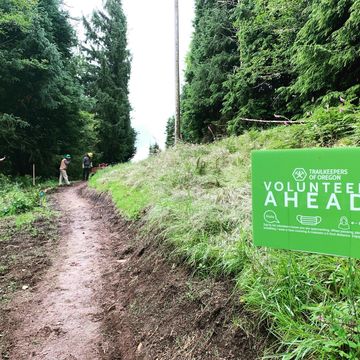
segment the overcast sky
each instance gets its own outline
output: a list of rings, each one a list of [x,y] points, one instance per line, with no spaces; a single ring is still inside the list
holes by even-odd
[[[168,118],[174,114],[175,102],[174,13],[174,0],[122,0],[123,6],[128,22],[128,39],[129,49],[132,55],[132,69],[130,83],[130,101],[133,109],[132,114],[132,123],[138,134],[138,151],[135,160],[147,157],[150,143],[158,142],[163,148],[165,140],[165,127]],[[192,22],[194,14],[194,0],[179,0],[180,14],[180,46],[181,74],[185,66],[185,58],[188,51],[192,32]],[[64,0],[73,17],[89,16],[93,10],[101,8],[102,0]],[[80,24],[76,28],[81,38],[83,32]]]

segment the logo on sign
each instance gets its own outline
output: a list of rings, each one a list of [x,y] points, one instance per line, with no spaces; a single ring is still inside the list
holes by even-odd
[[[293,172],[293,174],[292,174],[295,181],[304,181],[306,179],[307,175],[307,173],[305,169],[301,168],[296,168]]]

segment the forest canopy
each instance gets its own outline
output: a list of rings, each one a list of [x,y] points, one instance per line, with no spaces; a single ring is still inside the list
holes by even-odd
[[[344,116],[348,116],[350,111],[357,119],[359,112],[360,77],[360,0],[322,0],[318,1],[306,0],[246,0],[240,1],[196,0],[194,30],[192,42],[187,61],[186,80],[181,101],[183,125],[181,134],[185,140],[195,142],[208,142],[224,136],[240,134],[251,127],[275,126],[271,121],[306,119],[316,122],[316,114],[323,114],[322,109],[330,112],[332,108],[345,107]],[[261,119],[270,121],[265,124],[248,121]],[[335,116],[333,122],[339,121],[339,116]]]
[[[290,124],[298,120],[331,128],[335,122],[347,125],[359,122],[360,70],[360,0],[241,0],[195,0],[194,32],[189,52],[181,100],[182,134],[184,141],[197,143],[213,141],[224,136],[237,135],[252,127],[265,128],[279,123]],[[136,134],[130,122],[129,82],[131,66],[131,58],[127,42],[127,22],[120,0],[106,0],[102,10],[95,11],[90,19],[82,19],[87,33],[85,42],[80,44],[62,0],[1,0],[0,5],[0,156],[7,155],[7,161],[2,164],[2,170],[14,174],[28,174],[35,162],[40,175],[50,176],[56,172],[60,156],[69,152],[78,159],[87,151],[95,152],[97,162],[117,163],[129,161],[134,156]],[[173,145],[173,118],[167,124],[167,146]],[[250,120],[266,120],[260,123]]]
[[[22,175],[30,172],[32,163],[36,164],[40,175],[49,176],[56,172],[62,154],[70,153],[79,159],[86,151],[96,152],[98,161],[109,162],[121,162],[129,160],[134,153],[135,133],[130,124],[130,109],[127,91],[130,67],[126,38],[126,20],[122,8],[121,1],[109,0],[104,2],[104,9],[101,16],[96,13],[89,22],[84,22],[90,27],[100,27],[106,37],[106,43],[97,45],[97,54],[79,50],[79,42],[65,7],[61,0],[9,0],[0,2],[0,156],[8,155],[4,167],[9,173]],[[106,100],[117,104],[109,120],[109,115],[100,109],[106,105]],[[109,77],[103,76],[99,71],[116,74],[114,84],[109,83]],[[123,53],[123,58],[112,58],[120,49]],[[116,32],[112,29],[112,25],[116,27]],[[101,94],[101,88],[107,89]]]

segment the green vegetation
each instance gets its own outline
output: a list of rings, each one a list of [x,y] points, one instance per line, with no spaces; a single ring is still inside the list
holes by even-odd
[[[209,145],[181,145],[139,163],[112,167],[96,174],[90,185],[102,191],[110,191],[121,213],[131,219],[143,215],[145,232],[159,234],[159,239],[163,239],[170,244],[175,254],[183,258],[200,273],[215,276],[228,276],[234,279],[242,295],[240,299],[278,339],[278,346],[268,351],[275,357],[285,359],[358,359],[360,355],[360,325],[356,317],[360,309],[360,278],[356,275],[357,265],[342,258],[253,247],[252,242],[251,215],[251,180],[250,151],[256,149],[295,148],[309,146],[333,146],[356,145],[360,141],[358,109],[351,106],[326,109],[318,109],[304,125],[283,126],[264,131],[251,130],[239,137],[231,137]]]
[[[5,216],[18,215],[23,214],[17,218],[16,223],[20,225],[21,223],[31,222],[31,219],[35,217],[35,214],[44,214],[45,212],[40,209],[45,205],[45,194],[43,190],[52,188],[56,186],[56,182],[43,182],[41,185],[33,187],[30,178],[18,178],[14,181],[4,176],[0,176],[0,218]]]
[[[181,105],[183,117],[182,131],[184,140],[194,142],[214,140],[214,134],[220,135],[226,133],[226,125],[228,118],[222,111],[222,104],[227,91],[224,84],[228,77],[239,64],[238,47],[236,36],[236,29],[233,24],[236,5],[234,1],[220,3],[215,0],[206,1],[200,0],[195,1],[196,11],[192,44],[187,60],[186,77],[186,84],[183,89]]]
[[[174,145],[175,135],[175,117],[173,116],[167,120],[166,131],[166,139],[165,143],[167,149],[168,148]]]
[[[272,126],[271,121],[282,119],[303,119],[325,106],[336,106],[342,104],[359,106],[360,92],[360,56],[359,52],[360,38],[359,34],[360,20],[359,12],[360,0],[323,0],[319,1],[307,0],[250,0],[236,1],[196,0],[193,38],[187,62],[186,79],[181,103],[183,123],[182,132],[184,140],[198,143],[211,141],[227,135],[237,135],[254,126],[258,127]],[[269,120],[269,124],[249,122],[248,118]],[[171,126],[167,127],[167,135],[171,136]],[[343,119],[342,114],[337,114],[336,119]]]
[[[172,245],[174,252],[203,274],[232,277],[243,294],[241,298],[279,340],[279,347],[272,351],[284,359],[360,359],[360,330],[358,318],[360,299],[360,280],[356,275],[357,265],[340,258],[253,248],[251,228],[250,153],[252,149],[273,149],[315,146],[347,146],[360,144],[360,0],[195,0],[195,16],[193,40],[187,60],[186,79],[181,102],[183,140],[195,143],[211,142],[221,137],[238,135],[207,146],[182,145],[161,154],[154,144],[150,150],[153,156],[141,163],[111,167],[98,173],[90,184],[101,191],[109,191],[120,211],[131,220],[144,216],[145,231],[156,233]],[[76,160],[69,169],[80,169],[79,156],[88,151],[96,152],[100,162],[127,162],[135,152],[135,132],[131,126],[128,84],[130,73],[130,54],[127,48],[127,24],[120,0],[105,0],[103,10],[94,12],[92,19],[84,20],[87,38],[81,53],[73,51],[78,42],[62,0],[0,0],[0,155],[8,155],[0,170],[13,175],[27,175],[35,162],[39,175],[51,176],[57,171],[61,153],[71,153]],[[32,246],[5,230],[8,220],[12,222],[12,229],[24,228],[30,238],[35,228],[32,224],[40,218],[51,216],[40,204],[40,191],[50,184],[32,188],[27,177],[12,182],[7,177],[0,177],[0,242],[11,240],[17,245]],[[174,117],[170,117],[167,126],[167,147],[173,146]],[[272,120],[304,120],[295,125],[274,127]],[[0,280],[16,262],[0,261]],[[267,125],[251,122],[248,118],[269,120]],[[3,257],[9,261],[6,248]],[[6,286],[14,287],[11,279]],[[260,132],[266,125],[272,128]]]
[[[97,134],[98,138],[97,146],[103,161],[110,163],[126,162],[135,155],[135,142],[136,134],[130,123],[130,109],[128,84],[130,75],[130,53],[127,48],[127,40],[126,36],[127,28],[126,18],[119,0],[106,0],[104,4],[104,11],[95,11],[90,22],[84,19],[84,24],[87,31],[86,47],[84,47],[87,63],[87,68],[84,78],[88,95],[94,99],[93,111],[98,122]]]
[[[29,1],[27,5],[23,5],[24,1],[13,0],[9,3],[2,1],[0,5],[0,14],[7,19],[2,25],[0,35],[0,75],[1,79],[0,98],[0,121],[2,125],[0,132],[0,153],[8,155],[7,161],[8,171],[15,174],[29,174],[32,162],[37,162],[39,173],[47,175],[52,174],[52,167],[56,162],[56,154],[60,154],[67,150],[74,151],[74,140],[79,138],[78,116],[81,91],[78,81],[74,81],[76,72],[71,49],[76,42],[73,30],[68,22],[68,15],[60,9],[60,0],[45,0]]]
[[[150,197],[148,191],[145,187],[139,188],[134,186],[130,187],[118,181],[118,170],[119,168],[124,175],[131,165],[127,164],[123,164],[116,167],[109,167],[101,171],[101,179],[97,180],[98,176],[96,175],[90,180],[90,184],[94,184],[96,180],[96,186],[99,191],[106,192],[110,192],[113,200],[117,207],[120,208],[127,218],[134,220],[140,217],[141,212],[149,203]]]
[[[110,16],[102,16],[100,12],[95,14],[94,35],[99,30],[104,38],[103,44],[96,36],[90,40],[98,41],[96,49],[93,46],[90,58],[74,50],[78,43],[74,29],[70,23],[69,16],[62,0],[1,0],[0,8],[0,158],[7,154],[7,160],[1,164],[1,172],[17,176],[31,173],[33,163],[36,163],[38,175],[48,177],[57,173],[62,154],[71,153],[75,159],[90,151],[98,154],[98,161],[111,162],[127,161],[134,153],[135,134],[130,125],[128,93],[127,86],[130,69],[130,63],[126,40],[126,21],[119,1],[109,0],[103,3]]]
[[[54,211],[53,211],[47,207],[36,207],[31,211],[24,213],[18,215],[12,218],[15,220],[15,225],[17,229],[22,229],[30,226],[31,227],[37,220],[41,219],[45,220],[46,219],[50,219],[54,217]]]

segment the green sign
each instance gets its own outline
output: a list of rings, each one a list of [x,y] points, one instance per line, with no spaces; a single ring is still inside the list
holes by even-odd
[[[360,148],[338,148],[336,149],[319,149],[256,151],[252,152],[253,235],[255,245],[302,251],[360,258]]]

